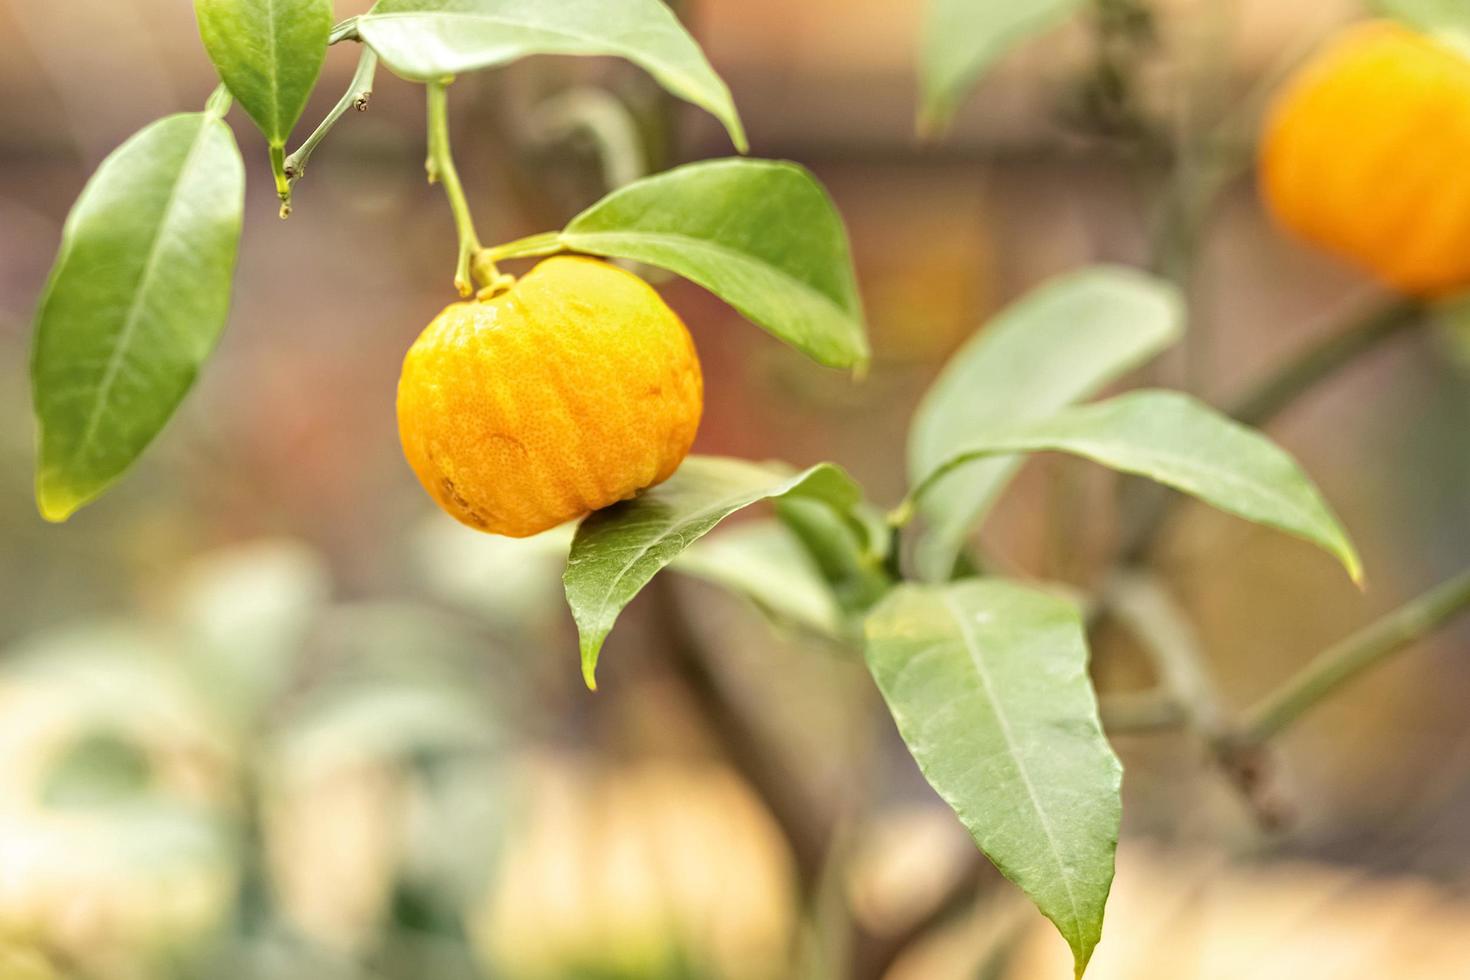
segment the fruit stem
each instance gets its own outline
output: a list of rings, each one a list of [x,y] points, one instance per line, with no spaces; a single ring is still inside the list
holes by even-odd
[[[447,117],[447,102],[446,89],[453,79],[447,78],[427,83],[428,149],[426,168],[430,183],[442,183],[454,217],[459,239],[458,258],[455,277],[455,285],[461,296],[467,297],[475,293],[475,278],[479,278],[482,285],[489,285],[498,274],[493,262],[484,255],[451,153]]]

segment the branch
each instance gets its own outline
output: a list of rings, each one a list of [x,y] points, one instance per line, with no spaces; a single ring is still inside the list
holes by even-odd
[[[765,737],[735,703],[705,659],[701,643],[689,621],[669,575],[657,577],[645,591],[655,615],[657,633],[666,639],[670,664],[700,708],[701,717],[708,723],[728,760],[758,795],[788,842],[804,895],[820,880],[825,865],[829,827],[814,815],[813,803],[785,765],[766,743]]]
[[[1395,337],[1420,323],[1425,310],[1417,301],[1397,299],[1375,309],[1299,353],[1253,389],[1230,410],[1232,417],[1246,425],[1261,427],[1269,423],[1320,382]]]
[[[1227,729],[1226,712],[1194,627],[1172,599],[1150,574],[1124,571],[1116,576],[1103,599],[1102,606],[1114,615],[1140,642],[1156,673],[1160,689],[1189,726],[1210,741],[1220,738]]]
[[[1421,322],[1424,310],[1420,303],[1400,298],[1373,309],[1294,356],[1229,409],[1227,414],[1241,423],[1259,428],[1268,424],[1317,385]],[[1125,522],[1119,564],[1125,567],[1144,564],[1162,532],[1169,510],[1178,497],[1157,484],[1137,481],[1129,485],[1138,488],[1126,499]]]
[[[361,112],[367,109],[372,94],[377,64],[377,54],[369,47],[364,46],[355,73],[347,90],[338,102],[300,147],[285,159],[284,168],[287,177],[292,185],[304,175],[307,163],[312,153],[340,118],[351,108]]]
[[[346,41],[360,42],[361,38],[358,28],[358,17],[354,16],[346,19],[333,26],[328,36],[328,45],[334,45]]]
[[[1177,697],[1161,688],[1156,690],[1113,693],[1099,698],[1100,717],[1105,731],[1108,735],[1130,734],[1147,734],[1177,730],[1188,724],[1188,713]]]
[[[1183,724],[1201,736],[1220,768],[1241,795],[1262,827],[1275,828],[1285,824],[1291,815],[1290,802],[1282,798],[1270,781],[1270,755],[1262,745],[1243,743],[1229,717],[1208,667],[1208,662],[1192,623],[1152,577],[1142,573],[1119,573],[1102,604],[1122,621],[1143,645],[1159,677],[1160,688],[1178,710]]]
[[[1280,688],[1247,712],[1236,741],[1242,747],[1258,746],[1293,724],[1298,718],[1349,683],[1433,631],[1470,607],[1470,569],[1392,612],[1318,655]]]

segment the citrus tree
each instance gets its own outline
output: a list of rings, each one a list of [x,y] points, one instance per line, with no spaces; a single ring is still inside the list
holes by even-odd
[[[265,137],[281,216],[288,215],[311,154],[349,109],[365,109],[380,65],[425,91],[429,179],[444,186],[457,235],[456,293],[407,354],[397,395],[402,447],[429,496],[459,521],[484,532],[526,537],[576,520],[563,577],[590,689],[604,641],[621,613],[662,570],[673,568],[724,584],[826,644],[860,653],[918,767],[993,863],[1057,926],[1082,974],[1100,938],[1120,827],[1122,769],[1104,730],[1191,725],[1249,794],[1264,743],[1331,691],[1470,603],[1470,575],[1453,580],[1330,651],[1238,720],[1219,709],[1183,624],[1145,569],[1171,489],[1319,548],[1360,584],[1365,573],[1349,536],[1301,467],[1257,429],[1338,366],[1424,319],[1432,301],[1470,284],[1470,196],[1441,200],[1437,185],[1470,144],[1470,67],[1456,41],[1467,24],[1454,5],[1399,1],[1393,11],[1415,26],[1377,23],[1342,36],[1286,85],[1271,116],[1263,152],[1266,197],[1285,226],[1357,262],[1405,295],[1295,359],[1245,401],[1222,409],[1176,389],[1136,388],[1099,399],[1187,335],[1186,263],[1148,271],[1099,265],[1053,278],[1003,311],[954,356],[912,417],[905,498],[879,505],[841,468],[688,455],[703,408],[702,370],[687,329],[647,283],[607,259],[661,268],[705,287],[779,341],[859,381],[869,359],[862,304],[842,219],[821,184],[801,165],[742,156],[697,162],[628,182],[554,230],[499,245],[480,240],[452,155],[446,99],[454,77],[540,54],[616,56],[640,66],[673,95],[714,115],[742,155],[747,141],[729,90],[662,0],[381,0],[365,15],[334,24],[331,0],[195,0],[201,38],[222,82],[201,108],[151,123],[102,163],[74,205],[36,317],[32,374],[39,443],[35,494],[43,517],[63,521],[124,475],[176,411],[225,326],[245,205],[245,166],[227,118],[236,104]],[[1108,577],[1091,592],[1004,575],[973,540],[1027,456],[1035,453],[1068,453],[1130,476],[1121,505],[1133,519]],[[922,53],[922,127],[937,135],[987,69],[1007,48],[1086,8],[1104,38],[1093,107],[1110,126],[1147,126],[1128,110],[1126,50],[1150,38],[1150,10],[1137,0],[931,0]],[[1132,627],[1157,655],[1158,689],[1143,700],[1102,712],[1088,670],[1090,625],[1109,615]],[[1414,162],[1416,175],[1366,206],[1352,174],[1392,166],[1417,129],[1452,119],[1463,142]],[[317,128],[287,152],[330,45],[357,45],[360,64],[347,91]],[[774,515],[704,541],[727,517],[764,503]],[[518,279],[500,266],[520,258],[540,261]],[[1367,105],[1375,114],[1362,126],[1343,123]]]

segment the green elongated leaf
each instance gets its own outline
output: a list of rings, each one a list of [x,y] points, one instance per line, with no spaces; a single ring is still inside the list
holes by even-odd
[[[746,522],[701,539],[675,559],[670,568],[707,581],[747,597],[776,623],[793,625],[824,637],[835,638],[843,635],[843,613],[821,570],[789,529],[773,519]]]
[[[748,143],[730,93],[695,41],[661,0],[381,0],[358,23],[358,32],[394,72],[413,80],[433,80],[469,71],[505,64],[531,54],[620,56],[642,67],[671,93],[710,112],[725,126],[736,148],[745,153]]]
[[[877,549],[864,533],[868,529],[861,522],[861,513],[841,513],[819,500],[794,498],[780,501],[777,506],[777,514],[815,561],[823,577],[845,611],[852,613],[865,612],[885,593],[892,583],[884,566],[887,553]]]
[[[172,415],[216,341],[226,319],[240,231],[244,190],[243,164],[230,129],[209,112],[171,116],[147,126],[107,158],[83,190],[64,227],[60,251],[38,309],[32,357],[33,402],[39,425],[38,506],[46,519],[59,522],[99,494],[126,470]]]
[[[1084,5],[1086,0],[929,0],[922,33],[920,57],[921,93],[921,127],[928,130],[944,126],[982,74],[1014,45],[1053,27]]]
[[[1088,397],[1174,343],[1182,330],[1184,311],[1176,290],[1161,280],[1121,267],[1100,266],[1059,277],[1044,284],[994,318],[950,360],[913,417],[909,440],[909,479],[912,486],[976,437],[1003,423],[1044,418],[1065,406]],[[928,529],[918,543],[915,558],[920,575],[933,582],[948,578],[970,528],[984,518],[1020,465],[1020,460],[994,459],[954,473],[926,492],[920,508]]]
[[[1123,472],[1144,476],[1192,495],[1220,509],[1309,541],[1337,557],[1355,581],[1361,581],[1361,563],[1344,530],[1307,476],[1287,453],[1259,433],[1235,422],[1189,396],[1169,391],[1138,391],[1095,404],[1068,409],[1048,419],[1002,427],[977,438],[971,446],[955,453],[915,488],[913,496],[921,499],[927,488],[947,472],[986,457],[1043,451],[1058,451],[1081,456]]]
[[[332,0],[194,0],[202,41],[223,82],[275,149],[283,146],[305,107],[324,62],[333,19]]]
[[[658,572],[730,514],[759,501],[793,495],[824,499],[840,510],[850,510],[860,499],[860,490],[840,468],[822,463],[798,474],[783,466],[723,458],[690,456],[672,478],[630,500],[591,514],[579,527],[572,544],[564,580],[567,598],[579,631],[583,673],[589,687],[595,688],[595,669],[600,648],[621,611]]]
[[[900,731],[925,776],[1004,875],[1021,887],[1072,947],[1079,978],[1098,942],[1111,883],[1121,814],[1121,766],[1104,737],[1087,669],[1088,652],[1081,619],[1070,602],[1006,581],[970,579],[947,585],[903,585],[894,590],[866,619],[866,660]]]
[[[807,170],[790,162],[726,159],[689,164],[633,183],[613,192],[574,218],[563,231],[533,237],[492,250],[497,257],[543,255],[565,250],[636,260],[675,272],[714,292],[756,324],[824,365],[846,368],[865,364],[869,356],[861,305],[846,232],[840,216],[825,190]]]
[[[1470,44],[1470,5],[1461,0],[1374,0],[1369,6],[1377,13],[1400,20],[1426,32],[1443,35],[1463,45]]]

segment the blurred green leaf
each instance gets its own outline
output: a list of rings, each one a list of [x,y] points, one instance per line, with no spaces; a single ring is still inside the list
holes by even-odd
[[[505,257],[550,254],[564,250],[635,260],[675,272],[714,292],[753,322],[824,365],[843,368],[863,365],[869,359],[862,309],[843,220],[823,187],[806,169],[792,163],[727,158],[690,164],[632,183],[612,193],[574,218],[562,232],[536,236],[491,251]]]
[[[330,593],[330,575],[318,555],[301,543],[279,540],[254,542],[211,553],[189,565],[175,606],[186,656],[181,665],[192,672],[201,690],[237,724],[247,724],[258,717],[289,683],[315,616],[323,609]]]
[[[508,63],[535,54],[620,56],[644,68],[671,93],[707,110],[722,122],[738,150],[747,150],[746,137],[728,89],[715,72],[695,41],[661,0],[498,0],[380,0],[367,15],[358,20],[358,32],[392,70],[409,79],[427,81]]]
[[[946,124],[980,76],[1015,45],[1051,28],[1084,5],[1086,0],[929,0],[922,30],[920,61],[921,87],[921,128],[931,131]]]
[[[302,706],[282,736],[281,757],[285,772],[292,778],[309,778],[331,770],[374,762],[404,763],[419,755],[486,752],[499,744],[500,732],[487,705],[469,690],[433,684],[400,682],[333,687],[322,691]]]
[[[967,580],[944,586],[902,585],[867,618],[867,660],[900,732],[923,772],[1000,871],[1022,888],[1071,945],[1080,977],[1100,936],[1105,904],[1110,889],[1121,814],[1121,766],[1104,737],[1087,669],[1088,652],[1081,620],[1073,605],[1050,595],[1000,580]]]
[[[53,764],[47,773],[40,794],[41,804],[52,807],[84,807],[113,805],[142,795],[149,787],[152,777],[152,765],[142,748],[130,740],[108,731],[96,731],[85,735],[69,746]]]
[[[60,251],[37,313],[32,363],[33,398],[40,431],[37,497],[42,516],[58,522],[101,493],[130,466],[176,410],[225,324],[240,230],[244,188],[243,165],[230,128],[207,112],[171,116],[147,126],[110,155],[88,183],[66,221]]]
[[[485,534],[468,528],[436,509],[413,533],[411,544],[415,577],[433,597],[487,619],[493,626],[522,630],[542,625],[564,614],[559,581],[576,526],[570,523],[524,539]]]
[[[675,559],[670,568],[713,583],[747,597],[777,623],[789,623],[829,638],[842,636],[842,612],[820,569],[790,530],[775,520],[748,521],[697,541]]]
[[[589,687],[595,687],[595,669],[601,646],[621,611],[658,572],[731,513],[760,501],[791,495],[823,499],[842,512],[852,509],[860,499],[860,490],[839,467],[823,463],[795,475],[788,467],[726,458],[690,456],[670,479],[630,500],[592,514],[582,522],[574,538],[564,579],[567,598],[579,631],[583,673]]]
[[[202,41],[223,82],[275,149],[283,146],[305,107],[325,59],[333,18],[332,0],[195,0],[195,10]]]
[[[1184,308],[1176,290],[1159,279],[1119,267],[1101,266],[1062,276],[1043,284],[994,318],[950,360],[913,417],[909,440],[909,485],[927,477],[948,458],[996,425],[1048,417],[1060,408],[1088,397],[1174,343],[1183,326]],[[929,526],[915,550],[918,570],[925,579],[936,581],[948,578],[970,528],[982,521],[1020,465],[1020,459],[995,459],[953,473],[926,491],[919,510]]]
[[[1361,563],[1344,530],[1307,476],[1287,453],[1256,431],[1242,426],[1185,394],[1167,391],[1138,391],[1096,404],[1068,409],[1048,419],[1000,427],[976,438],[968,448],[957,451],[920,483],[913,494],[921,500],[926,489],[950,471],[987,457],[1053,450],[1081,456],[1123,472],[1144,476],[1192,495],[1220,509],[1309,541],[1337,557],[1355,581],[1361,581]]]
[[[1463,45],[1470,42],[1470,5],[1463,0],[1371,0],[1369,6],[1376,13],[1397,19],[1428,33],[1445,35]]]
[[[891,583],[883,565],[887,553],[876,549],[875,544],[887,544],[869,540],[866,526],[853,515],[837,511],[820,501],[803,498],[789,498],[777,502],[777,514],[815,560],[826,582],[835,593],[842,608],[849,613],[864,612],[886,592]]]
[[[5,649],[4,678],[13,682],[46,690],[72,724],[78,737],[89,731],[106,730],[142,740],[142,732],[173,743],[191,743],[201,752],[225,754],[226,746],[215,727],[215,721],[178,669],[178,652],[169,634],[126,624],[81,623],[34,634]]]

